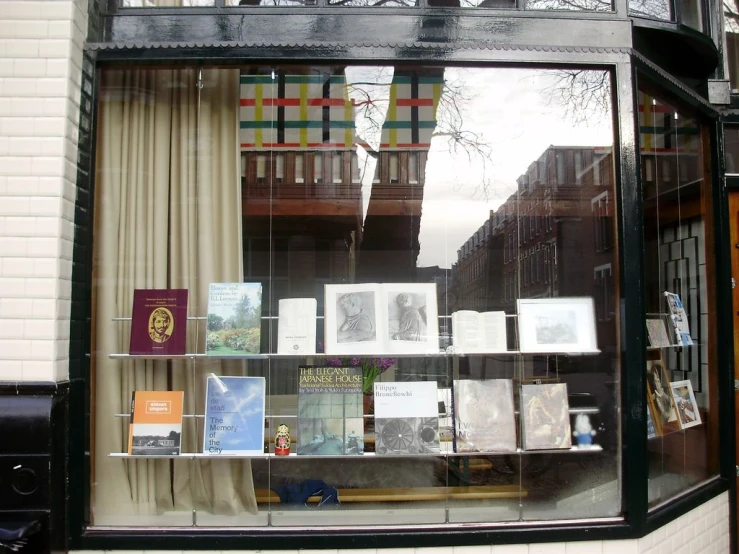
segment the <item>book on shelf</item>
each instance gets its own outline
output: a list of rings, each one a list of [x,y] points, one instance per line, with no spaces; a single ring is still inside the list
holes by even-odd
[[[324,323],[325,353],[331,355],[374,355],[390,353],[423,354],[439,352],[438,317],[436,287],[434,283],[365,283],[357,284],[325,285],[325,314]]]
[[[657,436],[665,435],[680,429],[680,424],[671,389],[668,371],[660,355],[658,359],[647,361],[647,398],[649,408]]]
[[[298,455],[360,455],[364,453],[364,425],[362,383],[362,368],[358,366],[332,367],[317,366],[298,366],[298,424],[297,451]]]
[[[454,447],[456,452],[516,452],[516,433],[512,381],[508,379],[490,379],[488,380],[457,380],[453,381],[454,401]]]
[[[686,429],[701,424],[701,419],[691,382],[690,380],[671,381],[670,386],[678,417],[681,429]]]
[[[669,319],[672,325],[672,329],[675,336],[675,344],[679,346],[693,346],[693,341],[690,334],[688,318],[681,300],[678,294],[672,293],[665,291],[664,294],[667,303]]]
[[[652,417],[651,410],[647,408],[646,412],[647,420],[647,438],[650,439],[655,438],[657,435],[656,428]]]
[[[131,410],[131,417],[129,427],[129,444],[128,455],[163,456],[179,455],[181,451],[182,420],[184,391],[153,391],[137,390],[132,393]]]
[[[432,381],[405,382],[374,382],[375,432],[375,455],[440,453],[439,424],[439,403],[437,391],[437,383]]]
[[[206,380],[206,396],[204,432],[202,453],[214,456],[225,455],[252,456],[264,454],[265,402],[266,381],[264,377],[242,376],[217,376],[211,373]]]
[[[522,444],[524,450],[561,449],[568,449],[572,446],[567,385],[563,383],[547,383],[543,384],[525,384],[521,385],[520,402],[522,425]]]
[[[186,342],[188,289],[135,289],[133,299],[129,354],[134,355],[157,355],[168,356],[185,354]]]
[[[664,321],[660,318],[648,318],[646,321],[647,332],[650,346],[656,348],[662,348],[671,346],[671,344]]]
[[[278,323],[278,340],[277,353],[284,354],[308,355],[316,353],[316,336],[317,302],[316,298],[293,298],[279,300]]]
[[[261,283],[255,282],[245,283],[211,283],[209,289],[207,320],[206,355],[231,356],[240,356],[260,353],[261,325],[261,300],[262,288]]]
[[[470,310],[461,310],[452,313],[451,317],[453,337],[453,347],[462,353],[497,353],[507,351],[506,316],[504,311],[479,312]]]

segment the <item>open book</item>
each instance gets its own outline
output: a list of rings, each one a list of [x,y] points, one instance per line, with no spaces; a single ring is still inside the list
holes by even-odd
[[[506,330],[506,317],[504,311],[479,312],[468,310],[453,312],[451,317],[453,334],[453,344],[456,350],[462,353],[488,353],[503,352],[507,351]]]
[[[423,354],[439,352],[438,323],[436,285],[432,283],[400,283],[378,284],[325,285],[325,354],[375,355],[389,353]]]

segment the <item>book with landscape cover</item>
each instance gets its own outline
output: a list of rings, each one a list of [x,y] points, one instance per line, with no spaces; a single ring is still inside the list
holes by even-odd
[[[512,381],[508,379],[491,379],[489,380],[457,380],[453,382],[455,411],[454,418],[455,437],[454,435],[455,452],[516,452],[516,433]]]
[[[521,385],[520,404],[522,423],[522,444],[524,450],[559,449],[568,449],[572,447],[567,388],[566,383],[547,383],[543,384],[525,384]]]
[[[186,342],[188,289],[135,289],[134,294],[132,312],[129,354],[134,355],[157,355],[168,356],[185,354]]]
[[[229,356],[235,357],[260,353],[261,325],[261,301],[262,285],[258,283],[211,283],[209,289],[207,321],[206,355]]]
[[[470,310],[461,310],[452,313],[453,344],[456,349],[463,353],[494,353],[507,351],[506,316],[504,311],[478,312]]]
[[[398,353],[415,354],[439,353],[438,317],[436,287],[435,283],[363,283],[355,284],[325,285],[325,314],[324,323],[325,353],[331,355],[374,355]]]
[[[211,373],[206,380],[206,397],[203,453],[213,456],[225,455],[248,456],[260,455],[264,453],[265,403],[265,378],[248,376],[217,376]]]
[[[360,455],[364,453],[364,421],[362,392],[363,380],[361,366],[332,367],[318,366],[298,366],[298,424],[297,455]]]
[[[316,336],[317,302],[316,298],[292,298],[279,300],[278,327],[278,342],[277,353],[282,354],[289,354],[304,355],[316,353]]]
[[[129,431],[129,446],[128,451],[129,455],[162,456],[179,455],[181,447],[182,419],[184,391],[151,391],[137,390],[132,393],[131,416]]]
[[[374,382],[375,427],[375,455],[440,453],[439,424],[439,405],[436,381],[427,381],[405,382]]]

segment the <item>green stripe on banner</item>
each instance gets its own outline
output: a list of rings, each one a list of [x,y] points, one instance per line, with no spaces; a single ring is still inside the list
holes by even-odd
[[[409,129],[413,126],[411,121],[390,121],[386,120],[383,125],[383,129]],[[436,126],[436,121],[418,121],[418,129],[434,129]]]
[[[240,78],[240,84],[271,84],[274,82],[270,76],[258,75],[242,75]]]
[[[430,85],[439,84],[443,84],[444,80],[443,77],[432,77],[428,76],[424,77],[425,76],[419,76],[418,80],[419,84],[432,84]]]

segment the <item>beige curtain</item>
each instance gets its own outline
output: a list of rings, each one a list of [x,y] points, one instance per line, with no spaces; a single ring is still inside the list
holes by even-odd
[[[202,88],[198,88],[198,69],[182,70],[131,70],[103,72],[100,98],[94,246],[93,449],[92,515],[96,516],[154,515],[168,511],[204,510],[218,514],[257,513],[249,460],[123,460],[108,457],[110,452],[126,452],[129,420],[112,415],[129,411],[131,392],[138,389],[185,390],[185,414],[203,413],[205,376],[210,371],[221,374],[243,374],[244,367],[197,360],[157,361],[145,360],[125,361],[108,359],[109,353],[128,352],[130,324],[112,321],[114,317],[130,316],[134,288],[188,288],[190,316],[206,316],[208,287],[210,283],[242,281],[241,210],[238,128],[238,70],[202,70]],[[182,452],[200,452],[204,422],[188,418],[183,425]],[[204,352],[205,321],[188,323],[188,351]]]

